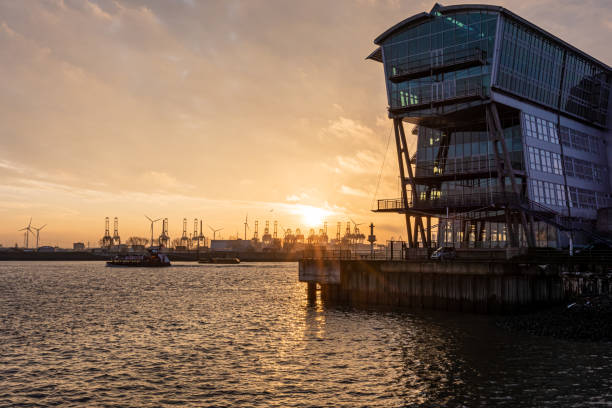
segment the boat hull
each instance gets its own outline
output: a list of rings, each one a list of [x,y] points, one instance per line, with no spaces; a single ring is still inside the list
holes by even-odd
[[[172,265],[169,263],[162,263],[158,264],[143,262],[118,262],[108,261],[106,264],[107,267],[144,267],[151,268],[168,267]]]
[[[240,260],[237,258],[210,258],[206,259],[202,259],[197,262],[199,263],[206,264],[210,263],[211,264],[239,264]]]

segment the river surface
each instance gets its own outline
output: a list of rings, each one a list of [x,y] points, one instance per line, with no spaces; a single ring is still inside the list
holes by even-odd
[[[102,262],[4,262],[0,264],[0,406],[197,406],[236,407],[261,406],[300,407],[323,406],[369,407],[500,406],[516,407],[603,406],[612,405],[612,344],[571,342],[507,332],[495,326],[493,317],[416,311],[389,312],[307,304],[305,285],[297,281],[297,263],[222,265],[179,264],[167,269],[106,268]]]

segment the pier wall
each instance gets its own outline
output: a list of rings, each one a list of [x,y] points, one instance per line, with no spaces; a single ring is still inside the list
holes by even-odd
[[[355,305],[372,305],[435,309],[487,313],[499,313],[523,310],[559,303],[565,299],[563,282],[558,273],[546,272],[537,266],[525,266],[503,262],[476,262],[400,261],[345,260],[301,260],[299,266],[300,281],[307,282],[311,293],[315,285],[320,286],[322,302],[337,302]]]

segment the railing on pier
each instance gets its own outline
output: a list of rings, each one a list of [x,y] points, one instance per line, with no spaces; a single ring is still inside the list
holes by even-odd
[[[365,250],[342,249],[319,251],[304,251],[303,259],[341,260],[395,260],[418,259],[427,259],[429,255],[439,244],[433,240],[431,248],[426,248],[420,243],[418,248],[409,248],[407,242],[400,240],[388,240],[383,250],[379,247],[373,251]]]

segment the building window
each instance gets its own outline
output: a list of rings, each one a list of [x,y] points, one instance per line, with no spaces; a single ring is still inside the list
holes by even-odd
[[[557,133],[556,126],[554,123],[523,112],[524,131],[526,136],[534,138],[556,144],[559,144],[559,138]]]
[[[543,205],[566,206],[567,204],[565,190],[563,185],[539,180],[532,179],[531,181],[533,194],[533,200]]]
[[[561,141],[563,145],[577,150],[599,154],[604,151],[605,147],[601,138],[593,135],[587,134],[561,125]]]
[[[564,166],[565,174],[569,177],[574,177],[597,183],[603,183],[607,180],[608,174],[608,170],[607,166],[600,165],[590,162],[566,156],[564,158]]]
[[[533,170],[540,171],[553,174],[562,175],[562,171],[561,158],[559,154],[541,149],[531,146],[528,147],[529,154],[530,168]]]
[[[574,187],[569,187],[570,201],[570,206],[574,208],[595,209],[610,206],[610,194]]]

